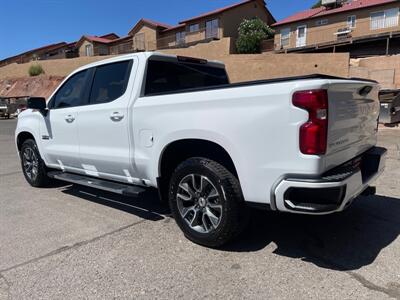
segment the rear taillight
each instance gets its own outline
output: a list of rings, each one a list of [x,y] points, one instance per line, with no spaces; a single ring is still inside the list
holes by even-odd
[[[303,154],[312,155],[322,155],[326,153],[327,147],[328,116],[328,97],[327,90],[310,90],[308,91],[301,91],[294,93],[292,102],[294,106],[307,110],[309,114],[309,120],[300,127],[300,149]]]

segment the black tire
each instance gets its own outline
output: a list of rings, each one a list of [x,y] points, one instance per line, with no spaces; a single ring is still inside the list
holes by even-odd
[[[241,233],[245,229],[248,218],[248,212],[244,202],[242,191],[238,179],[222,165],[214,161],[204,158],[190,158],[179,165],[174,172],[170,180],[169,193],[169,202],[172,214],[184,234],[187,238],[195,243],[212,248],[217,248],[231,241]],[[194,226],[198,229],[193,229],[193,223],[184,218],[182,211],[186,211],[190,210],[181,206],[189,202],[183,201],[181,197],[178,197],[178,193],[186,192],[186,189],[182,189],[182,184],[187,188],[190,183],[181,183],[188,178],[195,178],[197,175],[200,181],[204,179],[207,186],[212,189],[214,195],[216,190],[219,196],[214,196],[213,205],[219,207],[219,211],[214,211],[213,215],[219,215],[219,222],[216,226],[210,221],[213,219],[217,223],[215,218],[203,217],[204,214],[208,214],[208,204],[211,204],[210,192],[205,196],[195,196],[192,192],[201,195],[202,185],[196,183],[201,189],[194,188],[187,194],[193,201],[195,209],[191,211],[192,220],[202,218],[198,221],[203,225]],[[200,197],[204,206],[204,202],[208,202],[206,207],[200,207]],[[210,226],[210,232],[199,232],[199,230],[204,230]],[[201,209],[201,213],[197,212],[195,203],[197,203],[197,209]],[[196,179],[192,179],[193,185]],[[192,208],[192,202],[188,205]],[[199,213],[201,216],[196,217]]]
[[[22,145],[20,153],[21,161],[21,165],[23,172],[25,178],[30,185],[37,188],[49,186],[52,182],[52,179],[47,176],[47,169],[44,162],[41,157],[35,141],[31,139],[27,139]],[[36,157],[31,159],[36,161],[37,169],[37,173],[33,175],[29,173],[26,167],[26,163],[27,159],[24,155],[26,152],[31,153]]]

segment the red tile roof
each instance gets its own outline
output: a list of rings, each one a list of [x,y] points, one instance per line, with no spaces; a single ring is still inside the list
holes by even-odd
[[[145,23],[143,24],[148,24],[154,27],[163,29],[170,28],[171,26],[167,24],[155,21],[148,19],[141,18],[136,24],[135,24],[129,32],[129,33],[127,34],[132,35],[132,32],[139,28],[140,24]]]
[[[257,1],[259,0],[245,0],[238,3],[233,4],[228,6],[211,11],[197,16],[186,20],[181,21],[180,24],[186,23],[190,21],[196,20],[202,18],[222,13],[226,11],[240,6],[251,2]],[[264,7],[265,5],[265,4],[264,0],[262,0]]]
[[[61,43],[52,44],[44,46],[31,50],[25,52],[11,57],[6,58],[0,61],[5,61],[10,59],[14,59],[21,56],[28,55],[32,53],[43,51],[50,51],[54,50],[67,46],[67,43],[65,42],[59,42]]]
[[[321,7],[300,12],[286,18],[272,25],[273,26],[277,26],[305,20],[310,18],[314,18],[323,16],[345,12],[360,9],[397,2],[399,0],[354,0],[351,2],[347,3],[340,7],[331,9],[327,9],[326,7]]]
[[[107,44],[113,42],[113,40],[108,39],[95,36],[91,36],[85,35],[84,37],[88,40],[94,42],[102,43]]]
[[[117,34],[113,33],[108,33],[108,34],[100,36],[100,38],[106,38],[104,39],[114,40],[119,38],[119,36]]]
[[[178,25],[170,27],[162,31],[162,32],[166,32],[171,31],[176,29],[181,28],[186,26],[186,24],[178,24]]]
[[[171,27],[171,25],[148,19],[142,18],[141,20],[146,23],[148,23],[156,27],[160,27],[167,28]]]

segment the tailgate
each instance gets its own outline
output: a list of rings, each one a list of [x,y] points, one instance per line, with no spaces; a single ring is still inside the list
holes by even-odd
[[[343,81],[339,83],[331,83],[328,88],[329,110],[328,139],[328,144],[325,168],[326,170],[339,165],[349,160],[366,151],[377,144],[377,123],[379,115],[379,87],[376,83],[359,81]]]

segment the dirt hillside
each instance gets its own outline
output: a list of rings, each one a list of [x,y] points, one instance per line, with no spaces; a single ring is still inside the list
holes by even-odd
[[[43,97],[48,98],[65,77],[58,76],[38,76],[36,77],[30,77],[7,79],[0,80],[0,97],[15,97],[30,96]]]

